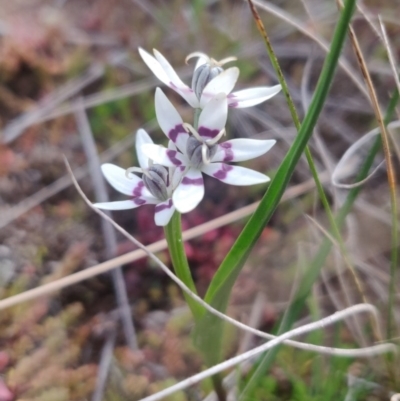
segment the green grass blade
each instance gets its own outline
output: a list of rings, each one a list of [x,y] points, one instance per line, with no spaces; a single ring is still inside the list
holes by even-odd
[[[206,293],[205,301],[222,311],[226,309],[232,288],[249,253],[255,244],[265,226],[268,222],[276,209],[294,170],[312,134],[325,101],[331,84],[345,38],[350,20],[355,7],[355,0],[348,0],[339,20],[334,34],[330,51],[326,59],[308,112],[302,124],[298,134],[293,144],[286,155],[261,202],[259,206],[246,225],[230,251],[225,258],[215,275]],[[209,357],[207,362],[212,365],[220,356],[221,349],[218,339],[221,339],[222,322],[207,313],[197,326],[195,339],[197,344],[203,352],[207,351]]]
[[[211,283],[205,298],[208,303],[213,299],[222,287],[226,287],[227,280],[231,284],[230,276],[237,276],[250,251],[278,205],[297,163],[311,136],[321,111],[330,87],[345,38],[348,24],[355,6],[355,0],[348,0],[347,4],[338,23],[330,51],[325,61],[317,87],[308,112],[296,138],[280,166],[258,208],[250,219],[218,270]]]
[[[321,269],[333,245],[329,239],[325,239],[322,244],[309,269],[306,273],[294,297],[292,302],[286,312],[279,329],[279,334],[290,330],[293,324],[298,318],[299,314],[303,308],[306,300],[311,291],[312,286],[318,277]],[[241,398],[245,398],[247,394],[251,393],[258,382],[265,374],[271,365],[276,356],[280,347],[276,347],[269,351],[266,355],[254,373],[252,379],[243,391]],[[343,224],[347,215],[351,211],[353,204],[362,188],[359,186],[351,189],[348,194],[344,203],[340,209],[336,217],[336,225],[340,228]],[[356,182],[366,178],[373,164],[374,158],[382,146],[380,135],[374,143],[357,177]],[[396,90],[392,97],[385,116],[385,126],[389,123],[394,113],[395,107],[399,100],[399,94]]]

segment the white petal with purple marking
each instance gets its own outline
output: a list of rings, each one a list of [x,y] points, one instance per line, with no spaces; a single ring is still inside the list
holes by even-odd
[[[123,201],[105,202],[97,203],[93,204],[93,206],[100,209],[109,210],[123,210],[132,209],[140,206],[141,205],[137,204],[132,200],[125,200]]]
[[[180,89],[190,89],[179,77],[177,73],[176,73],[174,69],[168,61],[160,52],[153,48],[153,52],[156,59],[163,70],[168,77],[171,83]],[[167,85],[170,86],[172,85]]]
[[[155,222],[157,226],[164,226],[168,224],[175,210],[172,199],[171,198],[166,201],[159,203],[155,206]]]
[[[185,166],[182,166],[175,168],[172,174],[172,188],[176,188],[180,182],[184,175],[184,172],[186,168]]]
[[[247,139],[241,138],[231,140],[218,144],[216,153],[211,157],[211,162],[232,162],[232,161],[236,162],[248,160],[259,156],[269,151],[276,142],[275,140],[265,140]]]
[[[186,130],[183,126],[183,121],[177,110],[169,100],[161,89],[157,87],[155,95],[155,109],[158,122],[162,130],[168,138],[174,142],[181,151],[183,151],[188,137],[188,134]]]
[[[228,184],[240,186],[244,186],[257,184],[264,183],[270,181],[270,178],[267,176],[254,170],[246,168],[240,166],[236,166],[228,165],[224,163],[212,163],[201,168],[203,172]]]
[[[139,48],[138,51],[143,60],[150,69],[158,79],[166,85],[171,87],[171,80],[166,72],[162,66],[157,59],[141,48]]]
[[[137,176],[133,174],[130,174],[129,179],[126,175],[126,170],[123,169],[115,165],[108,163],[101,165],[101,169],[107,181],[118,191],[126,195],[133,196],[140,196],[143,192],[142,188],[145,189],[144,185],[141,179]]]
[[[220,93],[212,98],[205,106],[201,113],[199,118],[198,131],[199,134],[205,141],[215,138],[218,134],[224,128],[226,124],[228,111],[227,100],[225,93]]]
[[[144,144],[141,149],[144,154],[155,163],[163,166],[170,167],[175,167],[184,165],[186,162],[184,156],[179,152],[175,150],[165,148],[162,146],[154,144]]]
[[[204,183],[202,175],[200,171],[195,169],[191,169],[186,173],[181,182],[174,192],[172,197],[174,205],[179,212],[182,213],[190,212],[192,210],[200,203],[204,196]]]
[[[155,49],[152,49],[156,59],[165,73],[168,77],[170,81],[167,85],[176,91],[193,107],[198,107],[198,100],[193,90],[182,81],[177,74],[174,69],[165,57],[159,52]]]
[[[237,81],[239,74],[239,69],[236,67],[231,67],[221,73],[209,82],[204,89],[200,101],[200,105],[203,109],[208,102],[211,98],[215,97],[218,93],[223,93],[227,95],[231,93]]]
[[[233,93],[228,96],[228,103],[230,107],[238,108],[242,108],[251,107],[255,105],[259,104],[269,99],[279,93],[281,89],[281,85],[277,85],[270,87],[261,87],[251,88],[239,91]]]
[[[139,129],[136,134],[136,138],[135,143],[138,160],[139,166],[144,169],[148,168],[149,164],[149,160],[147,156],[142,153],[141,150],[142,145],[147,144],[153,144],[153,141],[144,129]]]

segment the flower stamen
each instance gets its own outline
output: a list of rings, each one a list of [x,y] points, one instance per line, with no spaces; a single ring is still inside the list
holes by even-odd
[[[139,167],[131,167],[127,169],[126,168],[125,175],[128,179],[132,179],[133,178],[129,175],[136,172],[139,173],[145,173],[143,169]]]
[[[183,125],[187,132],[190,132],[199,142],[204,143],[204,140],[200,135],[194,128],[191,124],[187,123],[183,123]]]
[[[211,68],[212,67],[221,67],[225,64],[237,60],[237,57],[235,57],[231,56],[218,61],[212,58],[201,52],[193,52],[188,55],[185,59],[185,62],[187,65],[189,60],[195,57],[203,58],[207,60],[207,64],[209,64]]]
[[[213,145],[217,143],[226,133],[225,127],[212,139],[205,142],[209,145]]]

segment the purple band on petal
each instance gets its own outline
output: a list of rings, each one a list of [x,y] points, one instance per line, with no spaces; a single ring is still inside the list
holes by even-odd
[[[238,107],[239,103],[237,102],[230,102],[229,101],[228,106],[234,108]]]
[[[169,199],[168,202],[168,204],[163,203],[161,204],[157,204],[155,207],[155,211],[156,213],[166,209],[170,209],[172,206],[172,199]]]
[[[168,132],[168,138],[172,140],[175,143],[179,134],[183,133],[187,133],[187,132],[183,126],[182,124],[178,124],[172,129]]]
[[[222,164],[222,168],[214,173],[213,176],[218,179],[222,180],[226,178],[228,174],[233,168],[232,166],[224,164]]]
[[[173,150],[167,150],[167,152],[166,153],[171,162],[176,166],[178,166],[182,165],[182,163],[178,158],[177,160],[176,156],[178,152]]]
[[[134,189],[133,192],[133,196],[135,197],[140,196],[142,195],[142,191],[144,187],[144,182],[142,181],[140,181]]]
[[[198,131],[199,135],[204,138],[214,138],[218,135],[220,131],[215,129],[214,130],[201,126]]]
[[[232,148],[232,144],[228,142],[224,142],[219,145],[222,149],[223,148],[225,155],[223,159],[223,161],[227,161],[228,162],[233,160],[234,158],[234,154],[231,148]]]
[[[145,204],[146,202],[147,201],[143,199],[138,197],[139,198],[134,198],[133,201],[135,204],[140,206],[141,205]]]
[[[203,178],[192,179],[187,177],[185,177],[183,178],[182,183],[184,185],[197,185],[202,186],[203,184]]]

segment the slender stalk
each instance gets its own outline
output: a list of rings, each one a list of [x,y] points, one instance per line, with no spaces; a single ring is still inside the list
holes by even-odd
[[[217,375],[212,376],[212,381],[215,393],[217,395],[218,401],[226,401],[226,392],[224,388],[222,378],[220,374],[215,374]],[[201,113],[201,109],[200,108],[196,108],[194,114],[193,122],[194,120],[193,126],[195,130],[199,130],[198,129],[199,118]],[[207,362],[207,354],[203,353],[204,357]],[[220,335],[222,336],[222,332]]]
[[[174,270],[176,274],[186,285],[191,291],[197,295],[197,291],[193,279],[187,259],[182,238],[181,221],[181,213],[175,212],[170,221],[164,230]],[[203,307],[192,298],[185,293],[184,292],[185,299],[196,321],[201,316],[204,311]]]
[[[198,125],[199,119],[201,113],[201,109],[200,108],[196,108],[194,114],[194,122],[193,126],[196,131],[198,129]]]

